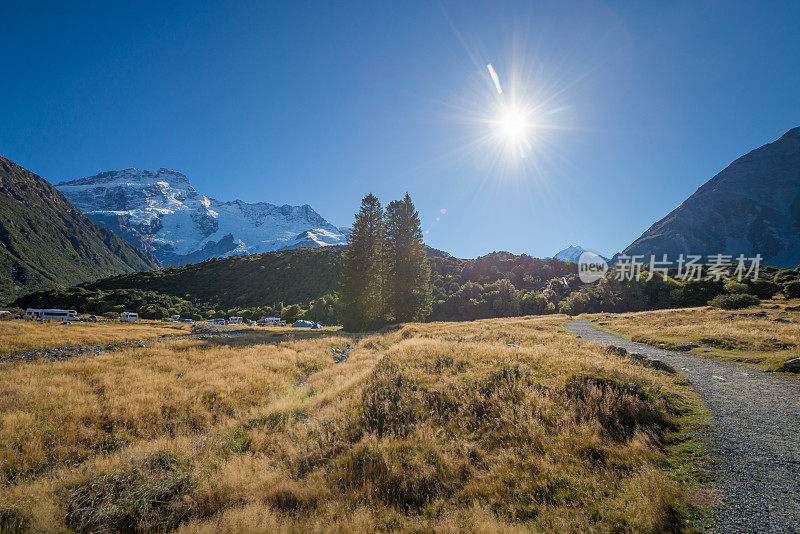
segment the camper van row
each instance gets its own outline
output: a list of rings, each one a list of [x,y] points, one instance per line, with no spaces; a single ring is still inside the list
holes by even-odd
[[[41,321],[62,321],[99,322],[100,318],[96,315],[80,316],[76,310],[56,309],[27,309],[24,316],[25,320]],[[218,325],[238,325],[267,327],[268,326],[276,326],[287,327],[287,322],[278,317],[263,317],[257,321],[244,319],[240,316],[232,316],[227,319],[222,318],[205,320],[204,323]],[[119,316],[119,322],[132,323],[139,321],[139,315],[134,312],[121,312]],[[304,320],[298,320],[293,323],[291,327],[302,327],[315,329],[322,328],[320,323]],[[163,319],[162,322],[194,323],[193,319],[183,318],[179,315],[172,315],[171,317]]]
[[[90,315],[86,317],[79,317],[77,310],[51,309],[27,309],[24,318],[27,320],[50,321],[75,321],[98,322],[99,318],[95,315]],[[136,322],[139,318],[138,314],[133,312],[122,312],[119,316],[119,322]]]

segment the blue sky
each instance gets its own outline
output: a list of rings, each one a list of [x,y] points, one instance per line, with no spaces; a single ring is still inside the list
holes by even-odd
[[[4,82],[0,86],[0,153],[53,182],[126,167],[179,169],[201,192],[217,198],[310,205],[336,225],[349,225],[362,196],[371,190],[386,202],[410,192],[421,213],[427,244],[466,258],[501,249],[547,257],[574,242],[611,254],[622,249],[734,159],[800,124],[800,2],[410,2],[272,2],[256,3],[151,2],[6,5],[0,51]],[[490,61],[498,71],[505,97],[530,110],[527,157],[523,159],[495,134],[499,98],[484,67]]]

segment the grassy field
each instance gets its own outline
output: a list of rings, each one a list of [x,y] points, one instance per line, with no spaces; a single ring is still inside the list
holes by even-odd
[[[356,337],[330,331],[276,332],[255,330],[234,338],[202,340],[182,339],[57,362],[42,361],[5,363],[0,368],[0,531],[263,532],[338,531],[539,532],[691,532],[685,519],[698,516],[709,502],[699,467],[706,451],[693,432],[707,424],[708,414],[685,378],[637,365],[563,331],[563,316],[408,325],[392,331]],[[354,344],[348,360],[334,365],[330,348]]]
[[[800,307],[800,299],[781,300],[766,301],[760,306],[739,310],[728,311],[708,307],[619,314],[601,314],[585,315],[598,327],[626,336],[634,340],[673,350],[695,353],[754,365],[762,369],[779,370],[786,360],[797,357],[800,344],[800,311],[786,308]]]
[[[188,329],[185,325],[178,323],[141,322],[137,323],[113,323],[109,322],[87,323],[73,322],[67,325],[57,321],[40,322],[20,320],[0,321],[0,357],[36,349],[80,345],[105,345],[111,343],[188,333]]]

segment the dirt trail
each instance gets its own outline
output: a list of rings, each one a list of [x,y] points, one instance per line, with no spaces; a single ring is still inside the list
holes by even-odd
[[[621,347],[667,363],[690,379],[707,405],[714,412],[715,426],[707,433],[716,449],[719,461],[713,468],[715,483],[721,494],[720,501],[715,508],[715,523],[710,532],[770,532],[779,533],[800,532],[800,379],[778,373],[766,373],[743,366],[711,358],[664,350],[640,343],[597,329],[584,319],[564,323],[567,330],[589,341]]]

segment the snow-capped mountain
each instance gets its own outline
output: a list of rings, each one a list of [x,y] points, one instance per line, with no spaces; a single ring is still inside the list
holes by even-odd
[[[608,262],[608,259],[598,252],[592,249],[587,249],[578,245],[573,244],[557,253],[553,258],[563,261],[577,263],[582,253],[587,251],[596,254]]]
[[[239,200],[224,202],[205,196],[194,189],[186,176],[178,172],[165,169],[146,170],[130,169],[104,172],[94,176],[61,183],[56,186],[68,200],[94,222],[113,231],[134,245],[151,252],[166,266],[183,265],[221,256],[261,253],[276,250],[344,244],[347,230],[335,227],[309,206],[279,206],[267,203],[249,203]]]

